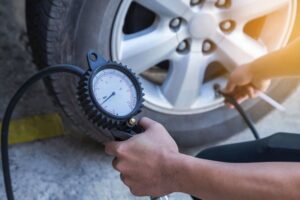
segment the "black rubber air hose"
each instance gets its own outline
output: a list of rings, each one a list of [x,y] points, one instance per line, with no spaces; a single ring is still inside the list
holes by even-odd
[[[260,138],[259,134],[256,128],[255,127],[254,123],[241,106],[231,94],[224,93],[220,88],[222,88],[218,85],[215,85],[214,88],[216,92],[224,97],[227,102],[231,103],[241,116],[245,122],[247,126],[248,126],[256,140],[259,140]]]
[[[32,85],[38,81],[51,75],[57,73],[67,73],[75,75],[80,77],[86,72],[78,66],[65,64],[60,64],[62,65],[57,65],[51,66],[42,70],[34,75],[23,84],[15,94],[9,103],[4,114],[2,125],[1,134],[1,144],[2,164],[4,181],[7,198],[9,200],[14,200],[14,196],[12,187],[10,171],[9,163],[8,142],[9,128],[11,117],[16,106],[19,101],[24,94]]]

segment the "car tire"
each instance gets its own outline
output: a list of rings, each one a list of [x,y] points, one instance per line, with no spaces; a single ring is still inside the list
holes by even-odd
[[[110,46],[111,32],[115,17],[119,7],[121,0],[86,0],[82,1],[68,0],[27,0],[27,25],[30,42],[33,52],[33,57],[35,62],[40,69],[53,64],[62,63],[68,63],[86,67],[85,55],[87,51],[92,49],[100,53],[107,58],[111,58]],[[243,130],[245,126],[238,114],[233,110],[228,110],[225,106],[215,110],[201,114],[185,115],[174,115],[162,113],[145,108],[141,115],[149,117],[164,124],[181,148],[189,148],[217,142],[225,139]],[[55,100],[80,131],[88,134],[95,138],[101,143],[112,137],[108,133],[102,134],[103,130],[100,130],[89,122],[83,114],[76,99],[76,80],[72,77],[64,75],[59,75],[45,81]],[[293,92],[297,85],[297,82],[288,80],[281,80],[274,83],[269,93],[273,98],[281,102]],[[264,102],[256,100],[244,104],[244,108],[249,112],[255,121],[259,120],[268,113],[272,109]],[[300,30],[294,30],[293,37],[299,35]],[[300,24],[299,19],[297,19],[297,24]]]

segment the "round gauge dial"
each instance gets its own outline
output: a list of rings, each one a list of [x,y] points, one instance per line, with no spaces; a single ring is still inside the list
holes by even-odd
[[[135,86],[128,76],[119,70],[115,69],[104,69],[95,74],[91,82],[92,86],[92,89],[94,97],[100,107],[108,113],[114,116],[119,117],[123,117],[128,115],[133,112],[137,104],[137,91]]]
[[[136,115],[140,113],[143,105],[143,89],[136,75],[126,66],[119,63],[108,61],[101,56],[93,52],[88,52],[87,57],[89,68],[81,78],[78,85],[77,92],[78,101],[89,121],[99,127],[110,130],[114,129],[127,131],[132,125],[130,122]]]

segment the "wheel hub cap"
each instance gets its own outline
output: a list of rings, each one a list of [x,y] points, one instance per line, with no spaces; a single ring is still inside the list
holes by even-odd
[[[206,13],[200,13],[195,15],[188,25],[189,32],[192,37],[196,39],[203,39],[208,38],[212,35],[213,35],[216,30],[216,27],[218,27],[218,25],[217,21],[213,15]]]

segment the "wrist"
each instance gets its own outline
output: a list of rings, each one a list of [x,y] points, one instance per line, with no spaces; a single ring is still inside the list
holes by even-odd
[[[167,180],[165,185],[168,189],[168,193],[178,192],[182,191],[180,190],[182,181],[181,179],[182,167],[183,169],[182,165],[184,162],[184,155],[178,152],[171,152],[169,153],[165,153],[164,158],[163,166],[162,175],[165,180]]]
[[[190,156],[182,154],[179,154],[170,156],[166,165],[170,173],[169,176],[171,177],[170,182],[170,193],[176,192],[180,192],[190,194],[196,196],[201,193],[201,195],[208,196],[210,195],[209,192],[214,184],[215,177],[217,177],[215,171],[217,171],[219,165],[214,162],[197,158]]]
[[[165,163],[165,168],[166,176],[168,177],[169,193],[180,192],[186,193],[190,193],[191,187],[190,182],[193,177],[193,167],[199,163],[195,163],[195,161],[199,162],[201,160],[184,154],[178,153],[174,153],[170,155],[169,154],[168,158]]]
[[[247,65],[247,69],[249,73],[252,77],[252,80],[259,81],[264,81],[268,80],[272,78],[272,71],[269,70],[268,65],[270,64],[267,64],[264,57],[263,57],[261,58],[260,58]]]

